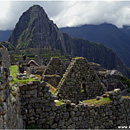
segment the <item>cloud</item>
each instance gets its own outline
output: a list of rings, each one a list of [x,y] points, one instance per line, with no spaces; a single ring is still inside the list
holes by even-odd
[[[2,30],[13,29],[18,21],[19,18],[22,14],[24,12],[31,6],[35,4],[38,4],[42,6],[48,15],[50,19],[51,19],[59,26],[57,27],[74,26],[78,26],[84,24],[96,24],[105,23],[103,22],[111,23],[119,27],[123,25],[130,25],[130,1],[109,1],[105,0],[107,1],[56,1],[58,2],[52,1],[37,1],[39,2],[33,1],[4,1],[6,2],[0,1],[0,30]]]

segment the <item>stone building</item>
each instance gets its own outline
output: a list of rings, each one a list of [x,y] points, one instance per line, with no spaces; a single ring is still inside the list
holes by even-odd
[[[37,62],[36,64],[36,61],[32,60],[30,60],[27,65],[31,67],[35,66],[39,66]]]
[[[62,77],[65,72],[65,67],[62,61],[58,58],[52,57],[47,66],[43,74],[42,79],[43,81],[47,82],[52,85],[52,86],[56,88],[58,85]]]
[[[99,95],[103,94],[106,90],[106,88],[101,82],[99,78],[93,69],[90,65],[88,61],[84,58],[83,57],[79,57],[77,58],[73,58],[65,73],[60,82],[58,86],[57,96],[62,99],[68,99],[72,101],[73,102],[78,103],[78,101],[81,101],[88,98],[94,98]]]

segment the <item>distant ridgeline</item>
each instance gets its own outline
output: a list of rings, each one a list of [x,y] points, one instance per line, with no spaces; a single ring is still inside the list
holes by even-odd
[[[129,40],[130,32],[130,26],[123,26],[123,28],[119,28],[114,25],[106,23],[98,25],[94,25],[88,24],[77,27],[65,27],[60,29],[62,32],[67,33],[73,37],[76,38],[81,38],[96,42],[97,43],[101,43],[108,47],[113,49],[118,55],[125,64],[129,67],[130,67],[130,38]]]
[[[0,30],[0,42],[3,41],[7,41],[10,36],[12,32],[12,30],[8,30],[4,31]]]
[[[130,72],[120,59],[116,54],[115,52],[101,44],[97,44],[89,41],[81,39],[73,38],[67,34],[61,32],[53,21],[49,20],[49,19],[43,8],[37,5],[33,5],[35,6],[30,7],[27,11],[23,13],[15,27],[8,41],[11,43],[4,42],[6,43],[1,43],[4,45],[9,48],[15,48],[15,50],[20,50],[18,49],[24,50],[30,48],[47,48],[51,50],[58,50],[64,55],[68,54],[72,56],[73,57],[77,56],[81,56],[87,58],[89,62],[95,62],[108,69],[116,69],[123,73],[124,75],[129,76],[130,76]]]

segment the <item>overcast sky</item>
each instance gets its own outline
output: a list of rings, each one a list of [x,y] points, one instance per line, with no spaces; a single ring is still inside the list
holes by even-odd
[[[130,1],[117,1],[108,0],[104,1],[57,1],[59,2],[51,1],[42,1],[38,2],[32,1],[26,1],[22,2],[18,1],[0,1],[0,30],[6,30],[13,29],[18,21],[19,18],[22,14],[24,12],[31,6],[35,4],[37,4],[43,7],[50,19],[54,21],[57,25],[59,27],[74,26],[78,26],[84,24],[96,24],[105,23],[103,22],[111,23],[119,27],[123,25],[130,25]]]

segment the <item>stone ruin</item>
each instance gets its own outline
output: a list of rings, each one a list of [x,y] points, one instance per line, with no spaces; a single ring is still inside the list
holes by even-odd
[[[99,78],[93,69],[90,65],[88,61],[84,58],[80,57],[76,58],[73,58],[65,73],[62,78],[58,86],[58,90],[57,95],[60,99],[68,99],[72,101],[73,102],[78,103],[80,101],[90,98],[94,98],[99,95],[103,94],[106,90],[106,88],[101,82]]]
[[[45,75],[50,75],[55,74],[63,76],[61,75],[63,75],[65,71],[65,67],[62,61],[57,57],[52,57],[48,64],[46,69],[44,73],[42,74]]]
[[[45,129],[116,129],[122,126],[127,126],[124,128],[129,128],[130,124],[130,97],[122,97],[120,89],[115,89],[114,91],[104,92],[106,91],[99,78],[93,69],[85,58],[74,58],[71,62],[62,79],[58,86],[58,91],[57,96],[51,94],[49,86],[43,81],[35,81],[15,87],[10,86],[8,79],[9,73],[9,69],[4,67],[8,65],[6,64],[2,58],[1,59],[3,64],[0,68],[0,129],[22,129],[26,128]],[[87,94],[86,98],[94,98],[93,94],[97,95],[101,95],[97,97],[93,100],[99,100],[107,97],[110,101],[104,104],[97,105],[91,102],[91,104],[87,104],[83,101],[81,101],[85,98],[79,98],[83,93]],[[59,101],[62,95],[62,102],[59,106],[55,103]],[[66,94],[66,98],[63,92],[63,89]],[[74,104],[80,100],[79,104]],[[4,58],[8,59],[8,55]]]
[[[0,45],[0,65],[4,67],[4,68],[8,68],[10,65],[10,60],[7,48],[5,48],[1,43]]]
[[[0,129],[17,129],[24,128],[23,123],[22,117],[20,113],[20,103],[18,94],[14,95],[10,92],[12,91],[10,84],[9,86],[9,78],[10,74],[9,70],[10,60],[7,49],[2,45],[0,43],[0,63],[1,61],[0,70]]]
[[[54,87],[56,88],[60,81],[62,77],[65,72],[65,67],[62,61],[58,58],[52,57],[45,70],[43,74],[43,79],[42,80],[49,83],[50,84]]]
[[[34,60],[32,60],[28,57],[26,55],[24,56],[19,57],[18,65],[19,67],[19,73],[24,73],[25,70],[28,76],[32,74],[34,75],[37,74],[41,76],[42,76],[43,72],[44,72],[46,67],[44,66],[40,66],[39,62],[36,62],[40,60],[39,59],[37,60],[38,57],[37,56],[36,54]]]
[[[104,68],[102,68],[99,64],[95,63],[90,63],[90,64],[93,68],[97,74],[103,84],[107,87],[107,91],[111,91],[115,89],[120,88],[122,92],[123,96],[124,91],[127,91],[127,85],[124,85],[121,81],[123,75],[118,71],[116,70],[108,70]],[[126,94],[125,92],[125,95],[129,95],[129,93]]]

